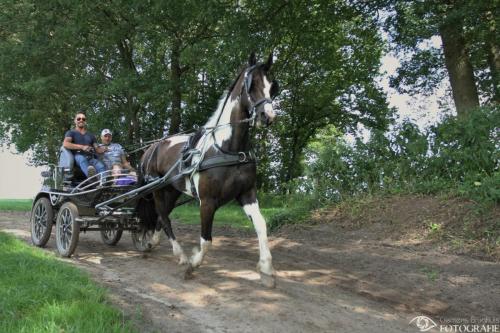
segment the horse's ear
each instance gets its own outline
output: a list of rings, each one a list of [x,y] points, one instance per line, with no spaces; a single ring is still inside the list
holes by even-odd
[[[256,57],[255,52],[252,52],[249,58],[249,64],[250,66],[254,66],[255,65],[257,61],[256,62]]]
[[[270,71],[269,70],[271,67],[273,63],[273,52],[271,52],[268,58],[266,63],[265,63],[264,67],[266,71]]]

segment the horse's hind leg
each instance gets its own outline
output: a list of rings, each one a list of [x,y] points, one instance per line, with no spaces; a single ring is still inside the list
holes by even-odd
[[[171,243],[174,256],[179,257],[179,264],[184,264],[188,263],[188,259],[179,243],[177,241],[171,226],[171,221],[168,216],[175,206],[175,202],[181,193],[175,190],[167,191],[169,190],[162,190],[154,193],[155,204],[159,215],[158,221],[154,235],[161,233],[161,228],[163,228],[169,239]]]
[[[269,287],[275,287],[275,271],[272,264],[272,258],[268,243],[266,222],[260,211],[259,205],[256,196],[256,190],[254,189],[238,197],[238,200],[246,214],[252,222],[256,231],[258,237],[260,257],[257,266],[258,271],[261,273],[261,279],[262,283]]]

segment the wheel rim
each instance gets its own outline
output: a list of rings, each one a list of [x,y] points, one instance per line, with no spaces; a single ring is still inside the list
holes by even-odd
[[[103,232],[104,237],[108,240],[113,240],[116,235],[118,231],[118,229],[117,228],[112,226],[110,227],[108,226]]]
[[[60,244],[63,249],[66,250],[68,249],[73,235],[73,217],[69,209],[64,209],[64,210],[61,214],[61,222],[59,226]]]
[[[41,239],[47,228],[48,224],[48,213],[46,207],[42,204],[38,204],[36,208],[35,209],[33,219],[34,234],[36,238],[37,239]]]

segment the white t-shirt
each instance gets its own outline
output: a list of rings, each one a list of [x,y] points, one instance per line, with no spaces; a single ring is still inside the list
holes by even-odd
[[[112,143],[108,145],[101,144],[100,146],[103,147],[107,147],[108,149],[106,152],[101,155],[101,159],[108,169],[112,169],[113,164],[121,164],[122,162],[122,158],[121,158],[125,153],[124,149],[123,148],[120,144],[116,143]]]

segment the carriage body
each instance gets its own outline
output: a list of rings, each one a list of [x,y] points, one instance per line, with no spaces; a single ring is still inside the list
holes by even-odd
[[[80,231],[99,231],[103,242],[111,246],[116,245],[122,236],[123,231],[130,231],[135,247],[141,251],[148,251],[155,245],[151,238],[152,233],[145,229],[137,215],[135,207],[137,203],[135,199],[137,187],[135,180],[124,170],[119,174],[112,174],[111,170],[100,173],[87,179],[77,175],[80,170],[73,170],[70,174],[65,166],[51,166],[50,170],[42,172],[43,184],[41,189],[34,198],[31,213],[31,236],[33,244],[40,247],[45,247],[51,235],[53,225],[56,229],[55,235],[58,252],[63,256],[68,257],[72,255],[76,248]]]

